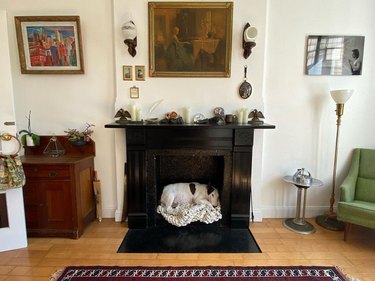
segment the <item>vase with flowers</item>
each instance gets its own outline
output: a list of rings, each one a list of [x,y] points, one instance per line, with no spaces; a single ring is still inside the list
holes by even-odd
[[[91,140],[91,136],[93,132],[93,129],[92,129],[95,125],[87,123],[86,122],[86,126],[84,130],[82,131],[76,130],[78,129],[68,129],[67,131],[63,131],[67,134],[66,136],[69,141],[74,145],[78,146],[82,146],[84,145]]]

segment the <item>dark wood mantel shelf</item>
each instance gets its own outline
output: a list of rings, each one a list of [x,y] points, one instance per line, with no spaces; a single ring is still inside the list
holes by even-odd
[[[245,228],[249,227],[250,215],[251,175],[252,165],[252,149],[255,130],[264,129],[274,129],[276,125],[266,124],[255,125],[247,124],[228,124],[224,125],[202,124],[149,124],[133,123],[121,124],[115,123],[105,124],[105,128],[123,128],[126,135],[126,161],[125,170],[127,181],[128,228],[145,228],[157,226],[160,222],[156,209],[163,186],[170,183],[187,181],[210,182],[219,188],[223,218],[219,224],[235,228]]]
[[[265,123],[256,125],[250,124],[227,124],[223,125],[209,124],[161,124],[156,124],[138,123],[140,122],[134,123],[130,123],[132,122],[126,123],[121,124],[119,123],[114,122],[105,125],[105,128],[122,128],[147,127],[151,127],[180,128],[214,128],[221,129],[225,128],[230,129],[242,129],[240,128],[246,129],[244,128],[251,129],[275,129],[275,125],[273,125]]]

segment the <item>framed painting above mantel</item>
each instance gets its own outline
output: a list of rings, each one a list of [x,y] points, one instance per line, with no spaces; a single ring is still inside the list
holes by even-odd
[[[232,42],[232,24],[233,2],[148,2],[149,24],[149,77],[230,77],[230,69]]]
[[[21,69],[21,73],[26,74],[84,74],[84,69],[82,51],[82,44],[80,28],[80,20],[79,16],[16,16],[15,21],[19,56]]]

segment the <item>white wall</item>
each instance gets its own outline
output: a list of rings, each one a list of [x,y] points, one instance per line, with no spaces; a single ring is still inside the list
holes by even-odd
[[[265,112],[268,119],[276,124],[277,130],[271,134],[265,135],[262,189],[263,193],[262,200],[263,213],[265,217],[282,217],[293,215],[295,203],[295,188],[285,183],[280,179],[287,174],[293,174],[297,168],[305,167],[317,178],[324,182],[324,187],[309,189],[307,198],[308,216],[316,215],[329,205],[329,198],[331,190],[336,124],[335,105],[328,92],[333,89],[350,88],[355,90],[353,96],[346,104],[340,132],[339,152],[337,173],[338,177],[337,183],[341,183],[348,168],[352,149],[356,147],[375,147],[375,131],[371,129],[375,116],[373,106],[375,102],[374,87],[374,49],[375,39],[373,29],[375,21],[373,15],[375,8],[375,2],[370,0],[353,1],[349,0],[313,1],[301,0],[270,0],[268,14],[266,76],[264,96],[265,100]],[[305,51],[306,37],[310,35],[338,35],[360,35],[365,36],[364,56],[362,76],[304,76]],[[336,189],[336,203],[340,194]]]
[[[96,125],[93,137],[96,143],[96,150],[95,167],[98,171],[98,175],[102,183],[103,195],[103,217],[113,217],[116,204],[114,162],[114,132],[104,128],[104,124],[112,122],[114,113],[114,67],[112,19],[112,1],[93,0],[87,1],[80,0],[53,1],[37,0],[32,2],[25,0],[16,1],[8,0],[1,0],[0,9],[6,10],[8,14],[9,39],[15,102],[16,120],[18,130],[27,128],[27,121],[25,117],[31,109],[32,113],[32,129],[35,133],[43,135],[51,134],[64,135],[64,130],[71,128],[83,129],[87,121]],[[14,16],[21,15],[80,15],[85,75],[39,75],[21,74],[15,32]]]
[[[116,111],[120,108],[129,109],[135,101],[129,98],[129,88],[135,85],[140,89],[140,98],[135,102],[142,110],[144,117],[161,117],[167,112],[174,110],[183,115],[183,107],[191,107],[191,115],[201,113],[208,117],[212,117],[214,108],[218,106],[223,107],[226,113],[233,113],[242,108],[263,110],[264,73],[265,39],[267,2],[263,0],[234,0],[233,17],[233,28],[231,70],[231,78],[151,78],[146,75],[146,81],[122,81],[122,65],[145,65],[148,70],[148,0],[114,0],[114,38],[116,77],[116,92],[117,96],[115,104]],[[261,198],[261,178],[263,135],[267,135],[270,131],[264,132],[260,130],[255,133],[253,176],[252,180],[253,186],[257,189],[253,194],[254,205],[256,210],[256,215],[260,220]],[[121,25],[131,18],[137,26],[137,54],[134,58],[130,56],[123,42],[121,31]],[[243,59],[242,38],[243,28],[247,22],[258,28],[259,34],[257,41],[257,45],[253,50],[253,54],[247,59]],[[123,189],[122,177],[124,158],[124,136],[122,130],[117,130],[116,136],[117,185],[119,190]],[[248,81],[253,85],[253,92],[250,98],[245,100],[239,96],[238,89],[243,80],[244,65],[248,65]],[[160,99],[164,100],[157,108],[153,116],[146,116],[147,112],[152,104]],[[120,199],[122,193],[118,192]],[[116,211],[116,217],[120,214]]]
[[[370,28],[375,25],[371,12],[375,10],[375,2],[368,0],[315,0],[234,0],[231,78],[150,78],[146,75],[146,81],[122,81],[122,65],[148,65],[148,25],[146,0],[93,0],[89,1],[79,0],[53,1],[1,0],[0,8],[8,11],[11,58],[18,129],[22,129],[27,125],[25,116],[31,108],[33,130],[40,134],[62,134],[66,128],[78,128],[88,121],[96,124],[94,139],[97,145],[95,164],[102,182],[104,216],[119,215],[121,196],[117,198],[117,186],[122,187],[122,167],[124,159],[123,134],[118,129],[114,138],[114,129],[104,129],[104,124],[112,122],[115,109],[130,107],[129,88],[134,85],[140,87],[140,98],[136,103],[146,112],[154,101],[164,99],[155,114],[159,116],[172,109],[180,112],[183,107],[190,106],[193,114],[199,112],[209,116],[215,106],[223,106],[227,113],[243,107],[262,110],[266,117],[266,122],[276,124],[276,129],[256,133],[254,153],[253,181],[256,218],[293,216],[295,208],[295,188],[282,182],[282,176],[293,173],[298,168],[304,167],[326,184],[322,187],[309,190],[307,216],[319,214],[328,207],[333,160],[335,125],[335,106],[328,93],[329,89],[347,87],[355,89],[355,95],[346,103],[341,132],[338,175],[341,180],[347,169],[351,150],[355,147],[375,147],[373,130],[369,129],[374,118],[374,80],[371,75],[374,71],[374,35]],[[82,75],[21,75],[20,71],[13,18],[16,15],[80,15],[81,21],[86,74]],[[358,77],[304,76],[305,49],[306,37],[310,34],[366,35],[363,68],[363,75]],[[131,57],[122,41],[120,28],[130,14],[138,27],[138,44],[136,57]],[[242,57],[241,38],[242,29],[247,21],[258,28],[259,36],[252,55],[246,60]],[[252,96],[247,100],[242,100],[237,93],[243,77],[243,67],[248,64],[248,77],[254,88]]]

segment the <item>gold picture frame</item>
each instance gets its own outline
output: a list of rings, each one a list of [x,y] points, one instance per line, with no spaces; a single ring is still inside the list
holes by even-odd
[[[149,77],[230,77],[230,68],[232,44],[232,28],[233,2],[148,2],[149,24]]]
[[[145,79],[145,66],[137,65],[135,67],[135,80],[144,81]]]
[[[134,86],[130,88],[130,98],[133,99],[138,99],[139,97],[139,88],[135,86]]]
[[[128,81],[134,80],[133,79],[132,66],[130,65],[123,65],[123,80]]]
[[[80,27],[80,20],[79,16],[16,16],[15,19],[16,32],[21,71],[22,74],[84,74],[84,68],[82,50],[82,43]]]

